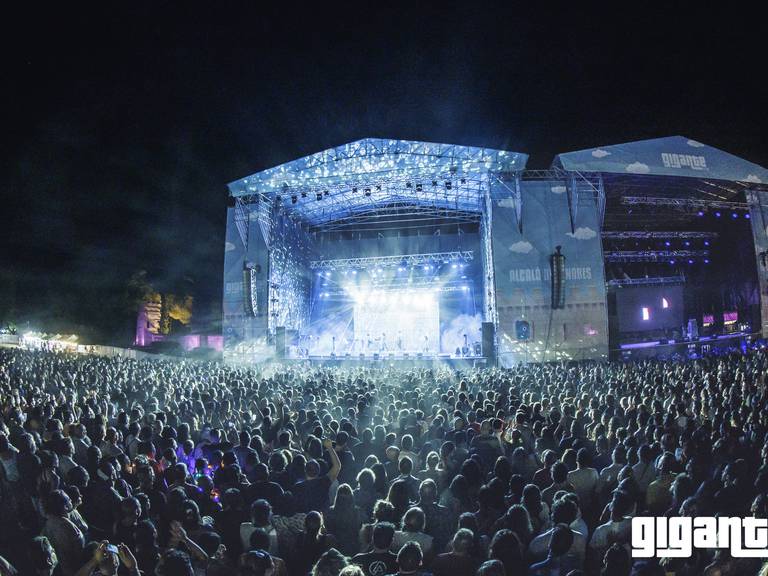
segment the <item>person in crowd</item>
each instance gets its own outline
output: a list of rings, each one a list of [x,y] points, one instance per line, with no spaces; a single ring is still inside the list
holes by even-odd
[[[395,533],[395,527],[391,523],[385,522],[379,522],[373,527],[372,534],[373,551],[357,554],[352,558],[352,562],[362,568],[365,576],[383,576],[393,573],[397,571],[397,555],[390,550],[391,549]]]

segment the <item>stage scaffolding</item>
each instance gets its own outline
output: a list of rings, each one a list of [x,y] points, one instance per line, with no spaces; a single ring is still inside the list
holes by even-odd
[[[474,258],[474,252],[470,250],[420,254],[408,254],[384,256],[366,257],[326,260],[316,260],[309,263],[310,270],[334,270],[357,269],[386,268],[404,266],[419,266],[427,264],[443,263],[448,264],[458,262],[471,262]]]
[[[493,283],[492,257],[484,252],[490,248],[490,219],[485,215],[491,204],[490,183],[501,178],[515,178],[524,169],[527,156],[514,152],[476,147],[380,139],[364,139],[292,161],[231,183],[230,192],[234,203],[235,225],[247,253],[253,231],[259,229],[269,255],[268,292],[268,333],[274,335],[277,327],[300,331],[308,324],[312,270],[333,270],[347,268],[414,266],[439,262],[469,262],[475,257],[472,251],[366,257],[343,260],[312,260],[313,238],[318,234],[371,229],[385,230],[388,225],[407,228],[453,224],[482,224],[484,281]],[[490,302],[484,315],[495,321],[495,308]],[[484,293],[494,295],[492,285]],[[257,286],[251,286],[251,295],[257,292]],[[258,223],[257,229],[248,223]]]

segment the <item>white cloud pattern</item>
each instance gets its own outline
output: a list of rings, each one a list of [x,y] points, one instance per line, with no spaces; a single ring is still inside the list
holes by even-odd
[[[577,240],[587,240],[595,238],[597,235],[596,231],[588,227],[579,227],[572,233],[567,233],[567,237],[568,236]]]
[[[515,208],[515,200],[512,198],[504,198],[498,201],[498,206],[504,208]]]
[[[627,165],[625,169],[627,172],[635,174],[647,174],[651,171],[648,165],[640,162],[634,162],[634,163]]]
[[[752,174],[750,174],[742,181],[746,182],[755,183],[762,183],[762,182],[761,178],[756,175]]]
[[[698,142],[694,140],[688,140],[687,143],[689,146],[697,148],[700,148],[705,146],[705,144]]]
[[[516,253],[525,254],[530,253],[533,249],[533,245],[527,241],[521,240],[509,246],[509,251]]]
[[[591,155],[596,158],[603,158],[607,156],[611,155],[611,153],[607,151],[598,148],[598,149],[591,151]]]
[[[551,188],[551,192],[557,194],[562,194],[566,192],[566,186],[562,185],[558,185],[556,186],[552,186]]]

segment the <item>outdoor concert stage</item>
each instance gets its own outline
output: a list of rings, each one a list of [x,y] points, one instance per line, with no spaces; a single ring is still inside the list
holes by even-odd
[[[768,170],[701,143],[677,136],[559,154],[549,170],[526,170],[526,154],[486,148],[367,138],[283,164],[231,182],[225,249],[223,324],[225,360],[242,362],[283,361],[335,363],[478,363],[509,366],[517,362],[591,359],[660,353],[671,342],[707,342],[739,333],[767,334],[768,324]]]

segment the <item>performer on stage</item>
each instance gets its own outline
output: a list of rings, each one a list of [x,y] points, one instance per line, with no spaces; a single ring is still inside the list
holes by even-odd
[[[388,350],[388,349],[386,341],[386,333],[382,332],[381,336],[380,347],[380,352],[383,352]]]
[[[428,353],[430,348],[429,347],[429,337],[426,333],[423,338],[424,342],[424,347],[423,351],[424,353]]]
[[[402,332],[398,330],[397,337],[397,348],[398,352],[402,352],[403,350],[403,343]]]

